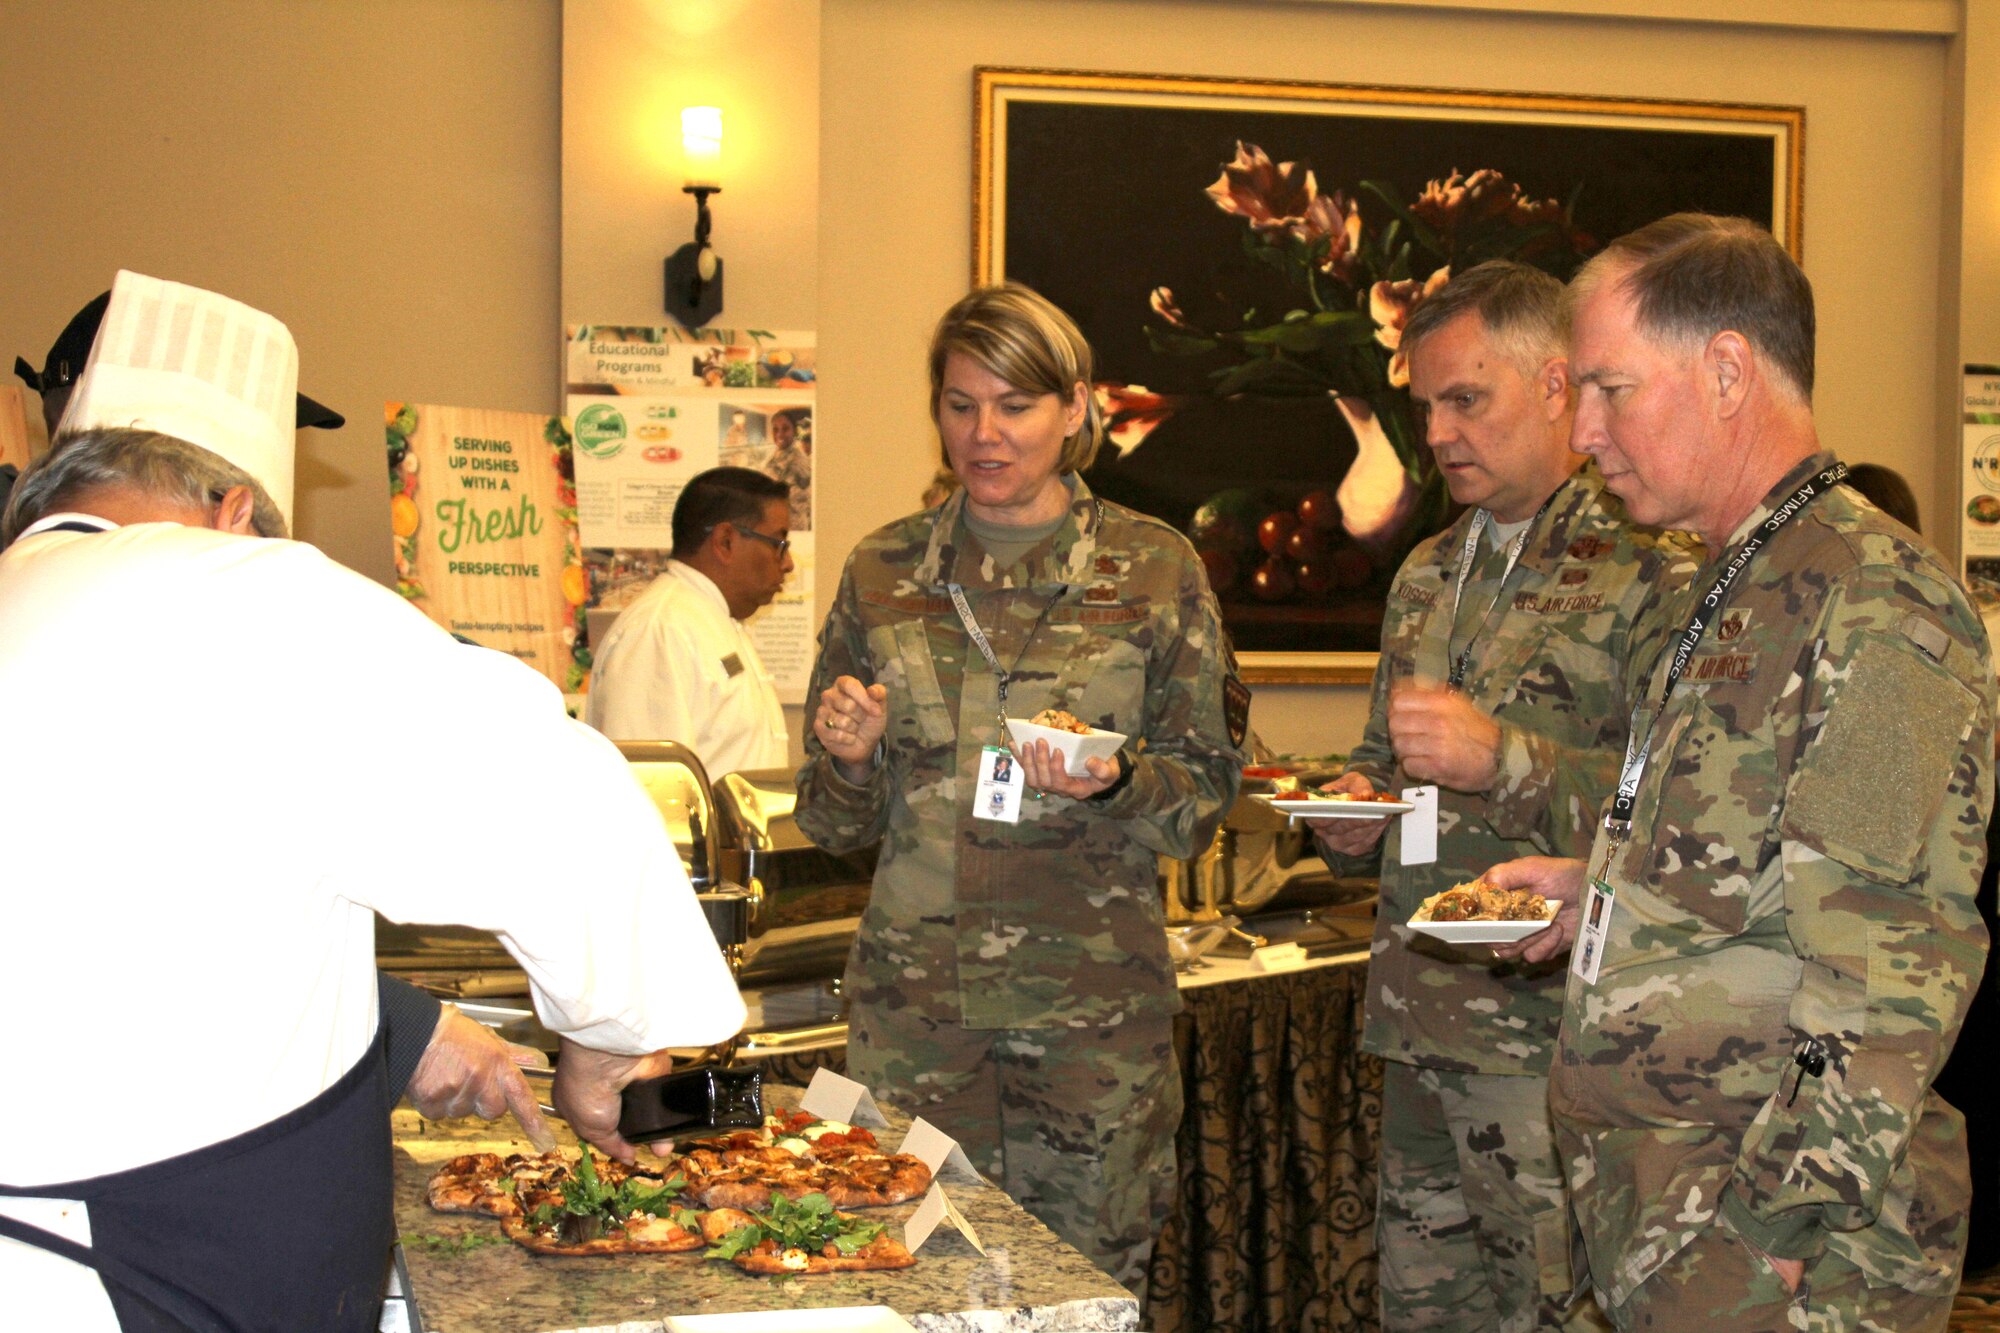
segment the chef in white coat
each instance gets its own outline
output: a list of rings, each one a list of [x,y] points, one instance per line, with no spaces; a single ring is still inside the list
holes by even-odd
[[[506,655],[464,648],[397,596],[302,544],[247,535],[283,526],[289,508],[297,352],[282,325],[252,309],[193,289],[123,273],[64,423],[71,445],[122,463],[77,485],[173,491],[177,445],[197,444],[224,468],[180,488],[181,521],[118,525],[117,497],[87,496],[90,522],[64,514],[60,501],[0,556],[0,691],[13,702],[0,799],[12,826],[0,935],[15,943],[0,979],[14,1058],[41,1092],[0,1099],[0,1327],[372,1330],[390,1236],[387,1081],[377,1026],[372,914],[492,929],[524,965],[542,1021],[563,1040],[554,1103],[583,1135],[619,1156],[617,1088],[664,1068],[660,1047],[714,1043],[739,1030],[744,1011],[657,814],[612,746],[567,719],[553,685]],[[578,866],[573,849],[588,828],[592,862]]]
[[[589,723],[614,740],[673,740],[692,748],[711,777],[744,770],[786,767],[790,762],[785,721],[777,692],[744,622],[775,598],[794,565],[789,553],[789,487],[763,474],[746,468],[718,467],[695,476],[678,496],[672,520],[673,556],[665,571],[620,615],[596,655],[586,714]]]

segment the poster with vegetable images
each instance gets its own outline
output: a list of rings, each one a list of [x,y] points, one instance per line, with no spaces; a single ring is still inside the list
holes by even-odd
[[[1964,364],[1962,384],[1962,468],[1959,495],[1963,508],[1958,518],[1963,580],[1991,633],[2000,630],[2000,365]]]
[[[795,569],[775,601],[751,618],[747,628],[783,700],[796,704],[808,685],[815,639],[812,468],[817,370],[813,333],[609,325],[571,325],[566,331],[567,409],[575,426],[575,468],[578,521],[590,586],[590,618],[600,632],[663,571],[671,550],[673,505],[691,477],[724,464],[758,470],[790,487],[789,532]]]
[[[567,692],[581,689],[589,662],[583,607],[588,586],[578,543],[570,429],[564,418],[540,414],[389,402],[385,412],[390,484],[390,511],[397,589],[441,626],[481,645],[508,653],[530,664]]]

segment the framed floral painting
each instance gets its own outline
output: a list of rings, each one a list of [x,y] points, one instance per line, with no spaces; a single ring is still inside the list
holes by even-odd
[[[1410,309],[1461,269],[1496,256],[1531,262],[1566,280],[1605,241],[1671,212],[1695,210],[1747,217],[1771,228],[1797,256],[1801,249],[1802,108],[985,68],[975,71],[974,281],[1023,281],[1069,311],[1092,342],[1111,437],[1085,478],[1097,493],[1174,523],[1199,549],[1249,678],[1266,682],[1366,682],[1372,670],[1390,578],[1409,549],[1455,515],[1413,415],[1398,335]]]

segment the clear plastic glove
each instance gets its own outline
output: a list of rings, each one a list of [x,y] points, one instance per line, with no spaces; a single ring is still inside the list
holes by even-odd
[[[636,1080],[663,1076],[672,1071],[673,1061],[665,1050],[642,1056],[617,1055],[582,1046],[565,1038],[561,1040],[551,1104],[579,1136],[612,1157],[631,1165],[636,1159],[636,1148],[618,1133],[622,1089]]]
[[[1323,851],[1349,857],[1363,855],[1373,850],[1382,838],[1389,821],[1385,819],[1328,818],[1320,819],[1302,816],[1300,821],[1306,824]],[[1371,780],[1359,772],[1349,772],[1321,786],[1319,790],[1366,797],[1374,795],[1376,790]]]
[[[445,1004],[431,1039],[404,1093],[420,1113],[431,1118],[451,1118],[470,1115],[494,1121],[510,1110],[537,1151],[551,1151],[557,1140],[540,1113],[535,1095],[520,1072],[521,1067],[547,1068],[547,1058],[539,1051],[506,1043],[484,1026],[467,1017],[453,1005]]]

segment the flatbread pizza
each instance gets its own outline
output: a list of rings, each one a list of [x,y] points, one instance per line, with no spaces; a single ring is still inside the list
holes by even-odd
[[[912,1266],[917,1260],[901,1242],[888,1235],[884,1223],[867,1221],[836,1210],[825,1195],[814,1194],[798,1200],[776,1198],[768,1210],[713,1209],[703,1218],[703,1231],[711,1243],[707,1258],[727,1261],[743,1271],[762,1277],[896,1269]]]

